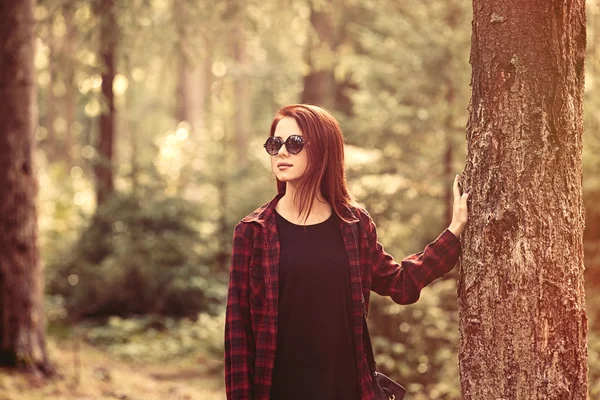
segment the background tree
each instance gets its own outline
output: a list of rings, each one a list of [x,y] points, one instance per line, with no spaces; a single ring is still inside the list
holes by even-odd
[[[588,395],[587,330],[583,278],[583,245],[584,211],[582,197],[582,161],[584,64],[586,40],[586,9],[584,0],[516,4],[501,0],[475,0],[471,53],[472,75],[472,92],[467,129],[468,153],[465,171],[465,188],[471,192],[472,204],[468,226],[464,232],[458,289],[460,317],[460,373],[463,399],[509,398],[514,399],[586,399]]]
[[[305,75],[301,102],[319,105],[330,108],[334,106],[335,89],[335,82],[334,71],[336,44],[336,27],[334,16],[333,0],[320,1],[316,0],[308,0],[310,11],[310,27],[306,50],[306,64],[307,71]]]
[[[95,167],[96,181],[96,197],[98,206],[101,206],[114,191],[114,174],[113,169],[116,126],[116,115],[115,98],[113,90],[113,86],[116,74],[117,62],[118,28],[116,17],[116,11],[115,0],[100,0],[95,2],[98,23],[99,45],[99,52],[101,63],[101,74],[100,74],[102,93],[105,104],[99,118],[99,128],[97,142],[98,161]]]
[[[0,96],[3,100],[3,105],[0,109],[0,195],[0,365],[10,366],[25,365],[49,372],[50,368],[46,353],[43,307],[43,278],[37,244],[37,212],[36,208],[37,182],[33,163],[34,135],[37,124],[34,66],[34,40],[35,36],[33,12],[35,1],[0,2]]]

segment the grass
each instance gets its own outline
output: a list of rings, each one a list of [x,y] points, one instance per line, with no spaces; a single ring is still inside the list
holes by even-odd
[[[146,363],[126,361],[113,355],[101,348],[82,343],[76,342],[71,339],[60,340],[50,337],[48,345],[49,356],[57,372],[56,376],[48,378],[32,373],[25,373],[0,368],[0,400],[94,400],[99,399],[140,400],[221,400],[225,399],[222,375],[222,364],[220,360],[210,359],[201,355],[171,362],[158,363]]]

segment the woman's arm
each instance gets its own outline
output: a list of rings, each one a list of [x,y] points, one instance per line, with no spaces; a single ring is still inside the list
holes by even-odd
[[[248,275],[253,249],[253,227],[247,223],[239,223],[236,227],[234,233],[232,256],[231,261],[229,286],[226,310],[225,337],[225,375],[227,400],[252,400],[252,393],[254,362],[254,341],[251,323],[249,297],[249,280]]]
[[[385,252],[383,246],[379,243],[375,223],[367,213],[368,219],[366,233],[372,268],[372,290],[381,295],[389,296],[398,304],[408,304],[416,302],[420,295],[422,288],[451,270],[456,263],[461,251],[461,243],[458,236],[462,231],[467,222],[467,208],[468,194],[461,195],[459,189],[459,176],[457,175],[454,181],[453,189],[454,193],[453,217],[450,226],[441,233],[436,240],[428,244],[423,251],[405,258],[399,264],[395,262],[392,256]]]
[[[436,240],[426,246],[422,252],[408,256],[398,264],[391,255],[386,252],[377,238],[376,225],[370,217],[367,232],[367,238],[370,251],[370,260],[372,268],[372,282],[371,289],[382,296],[390,296],[397,304],[411,304],[418,300],[422,289],[434,280],[450,271],[455,265],[461,250],[461,242],[453,233],[446,229],[440,234]]]

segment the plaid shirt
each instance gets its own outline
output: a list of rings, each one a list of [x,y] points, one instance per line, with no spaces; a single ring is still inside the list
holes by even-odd
[[[282,194],[278,194],[275,198],[244,218],[235,228],[226,314],[225,337],[225,375],[227,399],[244,400],[269,400],[275,358],[278,318],[279,265],[280,251],[274,208]],[[355,352],[360,355],[357,366],[362,400],[375,399],[362,339],[363,313],[367,313],[371,289],[382,296],[390,296],[397,304],[409,304],[418,301],[421,289],[453,268],[461,251],[461,241],[449,230],[444,230],[435,241],[427,245],[423,251],[405,258],[398,265],[378,241],[375,224],[369,214],[362,208],[345,209],[344,218],[359,224],[358,239],[354,234],[350,223],[340,222],[341,231],[350,263],[350,270],[353,329]]]

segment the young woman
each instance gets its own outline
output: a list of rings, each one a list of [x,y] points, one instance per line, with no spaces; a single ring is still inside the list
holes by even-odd
[[[244,218],[235,228],[226,314],[225,339],[225,374],[227,398],[239,400],[371,400],[374,394],[362,339],[363,315],[368,309],[370,291],[390,297],[398,304],[409,304],[418,300],[421,289],[453,268],[461,251],[459,236],[467,221],[467,194],[459,195],[458,176],[454,180],[454,210],[451,225],[420,253],[412,255],[397,263],[378,242],[375,224],[366,210],[354,204],[347,190],[344,169],[343,137],[338,122],[323,108],[302,104],[285,106],[275,115],[265,147],[271,158],[271,167],[277,179],[278,193],[272,200]]]

